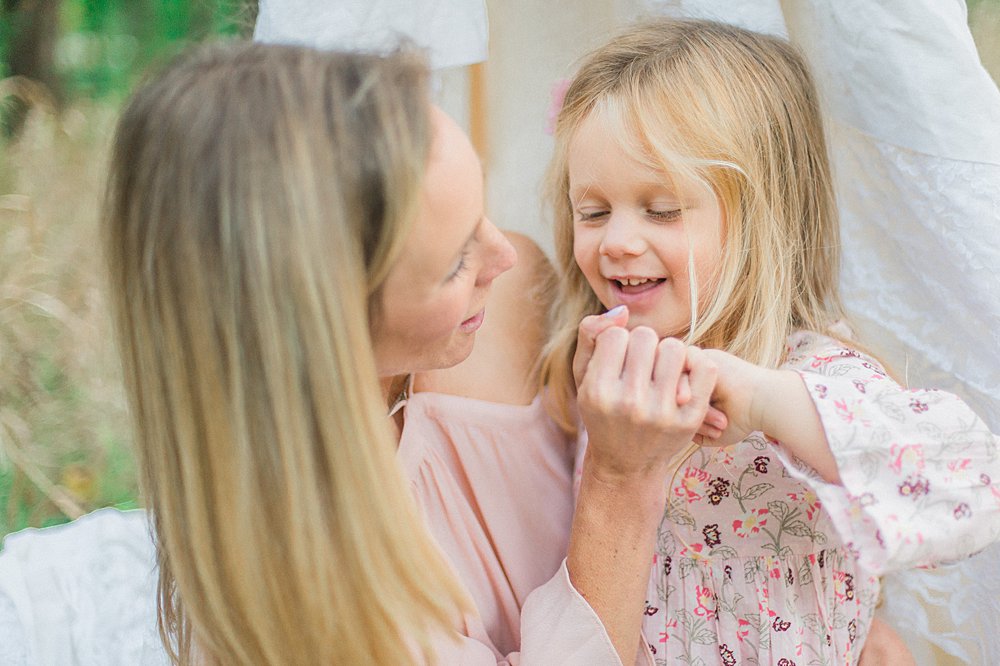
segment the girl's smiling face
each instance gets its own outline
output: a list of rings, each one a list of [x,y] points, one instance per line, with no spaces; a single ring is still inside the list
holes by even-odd
[[[651,326],[661,337],[683,335],[691,323],[691,293],[689,277],[689,259],[693,262],[700,305],[706,303],[715,285],[715,270],[722,258],[724,220],[722,209],[714,192],[696,181],[670,176],[639,161],[634,154],[621,146],[619,129],[599,110],[595,110],[581,123],[570,143],[568,165],[570,198],[574,213],[574,258],[600,302],[607,308],[627,304],[630,313],[629,328],[639,325]]]

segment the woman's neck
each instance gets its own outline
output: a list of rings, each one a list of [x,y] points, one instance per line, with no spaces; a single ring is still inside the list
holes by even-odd
[[[387,412],[395,427],[397,443],[402,434],[404,422],[404,409],[396,409],[397,404],[406,398],[406,393],[408,389],[410,380],[410,375],[398,375],[398,376],[381,377],[381,385]]]
[[[406,389],[408,384],[410,375],[398,375],[381,377],[380,380],[383,397],[387,410],[391,409]]]

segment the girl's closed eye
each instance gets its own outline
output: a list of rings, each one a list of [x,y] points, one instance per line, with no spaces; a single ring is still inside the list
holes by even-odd
[[[597,210],[593,210],[583,211],[577,210],[576,215],[577,221],[584,222],[599,220],[608,215],[609,211],[601,209]]]
[[[677,209],[657,210],[653,209],[649,209],[646,211],[647,215],[658,221],[667,222],[680,219],[682,212],[678,207]]]

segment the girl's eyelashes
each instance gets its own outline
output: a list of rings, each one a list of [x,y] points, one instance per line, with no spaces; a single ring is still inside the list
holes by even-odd
[[[585,212],[581,211],[577,211],[577,220],[583,222],[595,220],[599,219],[607,215],[609,211],[603,210],[596,211],[591,211]]]
[[[450,273],[446,279],[446,281],[452,281],[462,274],[467,267],[468,249],[463,249],[463,250],[458,263],[454,270]]]
[[[644,214],[658,222],[667,222],[674,221],[680,218],[682,214],[681,208],[663,210],[647,209]],[[599,220],[609,215],[610,211],[606,210],[598,210],[596,211],[576,211],[576,218],[578,222],[586,222]]]
[[[660,210],[647,210],[646,214],[660,221],[672,221],[680,218],[682,213],[681,209]]]

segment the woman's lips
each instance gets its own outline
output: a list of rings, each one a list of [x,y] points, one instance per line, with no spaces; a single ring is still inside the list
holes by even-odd
[[[463,321],[460,325],[460,330],[467,333],[474,332],[480,328],[484,320],[485,312],[485,308],[473,316]]]

